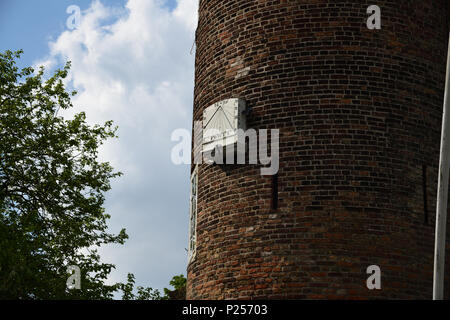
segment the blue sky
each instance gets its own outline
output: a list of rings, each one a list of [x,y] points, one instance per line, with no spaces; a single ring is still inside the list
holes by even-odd
[[[189,177],[190,167],[186,165],[174,165],[171,161],[171,149],[177,144],[171,141],[171,133],[178,128],[190,130],[192,123],[192,112],[194,76],[194,55],[190,54],[197,21],[197,0],[103,0],[99,1],[81,0],[45,0],[40,1],[18,0],[0,0],[0,51],[24,49],[19,67],[43,65],[51,71],[68,59],[72,61],[72,67],[67,86],[78,90],[78,95],[73,98],[74,109],[63,115],[70,118],[76,112],[84,111],[92,124],[112,120],[119,126],[119,139],[110,141],[103,146],[99,155],[101,161],[108,161],[125,175],[112,182],[112,191],[107,194],[106,209],[112,216],[109,225],[112,232],[118,232],[124,226],[131,237],[124,246],[110,246],[100,250],[104,261],[116,264],[117,269],[112,273],[110,282],[125,281],[128,271],[135,274],[138,285],[160,288],[167,287],[172,275],[186,273],[189,190]],[[65,10],[71,5],[78,5],[82,11],[81,25],[75,30],[68,30],[66,23],[69,15]]]
[[[93,0],[42,0],[38,1],[22,0],[0,0],[0,51],[24,49],[24,54],[19,65],[22,66],[30,65],[38,57],[42,57],[48,53],[48,41],[56,39],[61,33],[67,29],[66,25],[66,21],[69,15],[65,10],[71,5],[78,5],[82,11],[88,8]],[[128,0],[103,0],[103,2],[109,6],[120,7],[124,7]],[[173,10],[177,4],[177,0],[161,0],[161,6]]]

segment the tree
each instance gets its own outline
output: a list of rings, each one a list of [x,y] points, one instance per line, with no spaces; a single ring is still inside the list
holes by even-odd
[[[166,288],[164,288],[165,296],[169,300],[185,300],[186,298],[186,285],[187,279],[181,274],[182,275],[174,276],[170,282],[170,284],[174,289],[175,290],[170,290]]]
[[[0,53],[0,299],[110,299],[122,284],[106,285],[105,282],[114,265],[101,262],[97,249],[101,245],[114,243],[123,244],[128,236],[123,228],[118,234],[107,233],[107,222],[110,217],[104,210],[104,193],[110,189],[110,180],[121,175],[106,162],[97,161],[98,148],[107,139],[116,137],[116,129],[111,120],[102,125],[88,126],[84,112],[76,114],[72,119],[66,119],[58,114],[59,110],[72,108],[71,97],[75,92],[67,93],[63,82],[69,71],[70,63],[47,80],[43,79],[44,70],[42,66],[35,75],[32,68],[17,69],[16,62],[22,51]],[[68,290],[66,284],[68,276],[67,267],[72,265],[77,266],[81,269],[81,290]]]
[[[120,287],[123,293],[122,300],[186,300],[186,278],[182,275],[174,276],[170,282],[170,284],[175,290],[170,290],[164,287],[164,294],[162,297],[158,289],[155,290],[149,287],[145,288],[141,286],[136,287],[137,293],[133,294],[135,281],[134,275],[129,273],[128,278],[127,284],[121,284]]]
[[[127,281],[126,285],[121,283],[120,288],[122,291],[122,300],[161,300],[165,299],[160,294],[159,290],[155,290],[149,287],[145,288],[141,286],[137,286],[137,294],[133,293],[134,289],[135,279],[134,275],[128,272]]]

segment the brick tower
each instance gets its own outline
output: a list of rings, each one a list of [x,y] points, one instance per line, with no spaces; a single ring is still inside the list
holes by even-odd
[[[279,152],[279,173],[274,176],[261,176],[260,165],[192,165],[191,229],[187,292],[188,299],[366,299],[377,298],[400,299],[432,299],[435,206],[448,32],[447,0],[352,0],[201,0],[199,6],[199,22],[196,34],[196,59],[194,121],[202,120],[204,109],[217,102],[232,98],[242,99],[251,110],[246,119],[248,129],[280,129]],[[367,284],[367,268],[372,265],[380,266],[381,274],[381,289],[368,290]],[[369,29],[367,9],[371,4],[381,7],[381,29]],[[450,287],[450,259],[447,259],[446,298]]]

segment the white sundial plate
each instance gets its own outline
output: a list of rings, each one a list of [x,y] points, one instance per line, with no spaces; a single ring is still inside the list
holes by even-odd
[[[245,130],[245,117],[242,113],[245,109],[245,101],[236,98],[232,98],[218,102],[205,109],[203,115],[203,151],[213,150],[219,144],[224,147],[227,145],[236,143],[237,130],[241,129]]]

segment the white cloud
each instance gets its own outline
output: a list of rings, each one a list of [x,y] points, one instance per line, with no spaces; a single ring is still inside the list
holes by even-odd
[[[110,8],[98,1],[93,2],[88,10],[84,11],[79,29],[65,31],[53,42],[49,43],[50,53],[41,61],[47,66],[52,66],[66,60],[72,61],[70,85],[80,93],[73,99],[74,112],[85,111],[90,122],[99,123],[112,119],[119,127],[119,139],[107,143],[102,150],[101,159],[110,161],[117,170],[123,171],[125,175],[114,182],[112,191],[108,194],[106,206],[112,216],[111,229],[116,232],[125,226],[131,238],[123,248],[107,248],[102,251],[104,260],[118,265],[112,279],[125,281],[126,272],[135,272],[138,284],[156,287],[167,286],[171,276],[185,272],[188,211],[189,170],[187,166],[175,167],[170,160],[170,151],[173,145],[170,139],[172,131],[177,128],[190,128],[194,77],[194,56],[190,54],[197,22],[197,10],[198,0],[179,0],[176,8],[171,11],[156,0],[129,0],[124,8]]]

